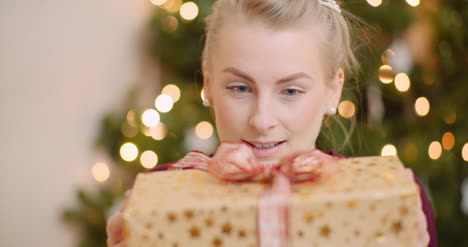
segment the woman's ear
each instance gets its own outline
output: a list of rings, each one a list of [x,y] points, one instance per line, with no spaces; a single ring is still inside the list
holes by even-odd
[[[345,77],[343,68],[339,68],[335,74],[335,75],[330,86],[330,98],[329,107],[337,109],[341,96]]]

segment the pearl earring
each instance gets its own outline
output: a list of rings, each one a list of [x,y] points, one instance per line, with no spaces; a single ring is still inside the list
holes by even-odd
[[[205,107],[209,107],[211,105],[208,99],[206,98],[203,99],[203,104]]]
[[[337,111],[336,107],[331,107],[333,108],[330,108],[329,112],[328,110],[328,115],[335,115]]]

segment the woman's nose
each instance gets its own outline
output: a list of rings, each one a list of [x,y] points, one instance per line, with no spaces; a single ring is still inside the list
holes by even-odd
[[[276,113],[273,104],[266,99],[258,99],[253,107],[251,115],[249,119],[249,125],[255,129],[258,133],[264,133],[271,129],[272,129],[276,126],[278,122],[275,113]]]

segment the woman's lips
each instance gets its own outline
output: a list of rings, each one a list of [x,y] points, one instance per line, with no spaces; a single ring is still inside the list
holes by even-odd
[[[259,148],[255,146],[251,143],[246,141],[243,142],[247,143],[252,150],[255,156],[259,158],[269,157],[273,156],[279,152],[283,147],[285,143],[285,141],[278,142],[278,144],[272,147],[268,148]]]

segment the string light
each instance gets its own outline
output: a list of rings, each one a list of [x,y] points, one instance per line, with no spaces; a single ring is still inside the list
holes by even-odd
[[[417,99],[415,103],[415,110],[418,115],[422,117],[427,115],[429,112],[430,108],[430,104],[427,98],[423,97],[421,97]]]
[[[178,12],[182,4],[182,0],[169,0],[164,4],[161,6],[168,11],[173,13]]]
[[[127,142],[121,146],[120,151],[121,158],[126,161],[130,162],[136,159],[138,155],[138,149],[136,145],[130,142]]]
[[[201,139],[207,139],[211,137],[213,133],[213,127],[209,122],[203,121],[196,125],[195,130],[196,136],[200,138]]]
[[[391,144],[388,144],[384,146],[381,151],[381,156],[396,156],[397,154],[397,150],[395,146]]]
[[[153,5],[160,6],[164,4],[164,2],[165,4],[167,0],[150,0],[150,1]]]
[[[464,160],[464,161],[468,161],[468,143],[465,143],[462,149],[462,156]]]
[[[395,86],[399,92],[405,92],[409,90],[410,86],[410,80],[407,74],[405,73],[400,73],[395,76]]]
[[[367,0],[367,1],[371,6],[376,7],[377,7],[382,4],[382,0]]]
[[[162,89],[161,94],[165,94],[170,96],[171,97],[173,102],[176,103],[180,98],[181,93],[179,88],[176,85],[172,84],[168,84]]]
[[[430,158],[434,160],[437,160],[441,155],[442,151],[442,147],[440,143],[441,142],[435,141],[429,145],[428,152]]]
[[[159,113],[156,110],[152,109],[148,109],[144,111],[142,115],[142,121],[145,126],[149,127],[153,127],[157,125],[159,123],[160,119]]]
[[[150,130],[150,134],[152,138],[159,141],[164,139],[166,137],[167,133],[167,128],[165,124],[161,122],[159,124],[154,127],[153,126]]]
[[[156,166],[158,161],[158,157],[156,153],[152,151],[148,150],[146,151],[144,151],[140,157],[140,161],[142,166],[145,168],[150,169]]]
[[[341,116],[345,118],[350,118],[354,116],[356,111],[356,108],[353,102],[346,100],[345,100],[341,102],[340,103],[338,106],[338,111]]]
[[[415,7],[419,5],[420,4],[420,0],[406,0],[406,1],[410,6]]]
[[[442,144],[443,148],[447,150],[451,150],[453,147],[455,143],[455,137],[452,132],[447,132],[443,135],[442,140]]]
[[[389,65],[382,65],[379,69],[379,78],[383,83],[388,84],[392,82],[393,80],[393,70],[391,66]]]
[[[155,101],[155,105],[157,110],[163,113],[169,112],[173,107],[174,102],[170,96],[165,94],[162,94],[158,96]]]
[[[189,21],[194,19],[198,16],[199,10],[197,5],[193,2],[186,2],[180,7],[180,11],[179,12],[181,17],[186,20]]]
[[[94,179],[98,182],[104,182],[108,179],[110,175],[110,171],[108,166],[104,163],[103,162],[99,162],[92,166],[92,175]]]

